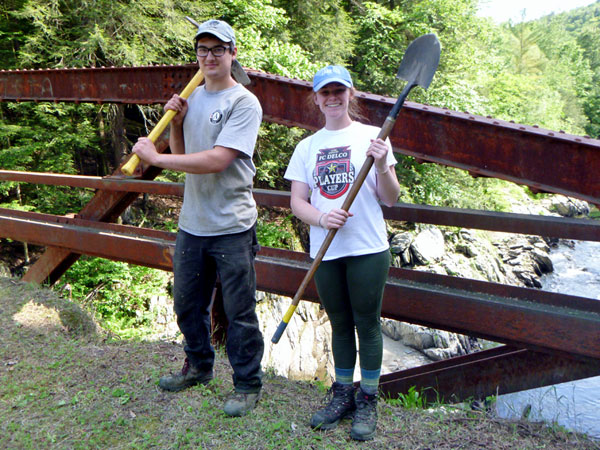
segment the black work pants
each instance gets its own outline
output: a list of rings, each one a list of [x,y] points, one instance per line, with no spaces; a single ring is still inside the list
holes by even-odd
[[[179,327],[185,338],[186,344],[184,349],[191,365],[205,371],[213,367],[215,355],[210,339],[211,333],[210,305],[214,286],[218,275],[222,286],[224,308],[228,322],[226,350],[233,370],[233,381],[237,392],[256,392],[262,387],[262,373],[260,364],[264,349],[264,344],[255,310],[256,302],[256,280],[254,260],[259,247],[256,238],[255,226],[245,232],[227,235],[204,237],[195,236],[181,230],[178,233],[173,264],[174,276],[174,307]]]

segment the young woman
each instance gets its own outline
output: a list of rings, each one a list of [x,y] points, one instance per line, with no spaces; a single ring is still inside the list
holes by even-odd
[[[350,74],[344,67],[328,66],[318,71],[313,79],[314,102],[324,116],[325,127],[300,142],[293,154],[284,178],[291,180],[291,211],[310,226],[310,255],[314,258],[329,230],[335,227],[338,231],[315,274],[315,280],[320,299],[330,319],[332,330],[332,345],[336,378],[331,390],[333,395],[328,405],[314,414],[311,420],[312,428],[329,429],[336,427],[341,419],[354,413],[351,437],[358,440],[372,439],[375,435],[377,416],[376,407],[382,356],[382,338],[380,320],[382,297],[390,263],[390,256],[385,223],[378,200],[389,206],[396,202],[400,188],[394,168],[396,162],[388,142],[376,138],[380,129],[352,120],[352,102],[355,92]],[[373,166],[348,212],[341,209],[344,199],[368,155],[374,158]],[[355,392],[353,380],[357,352],[355,330],[358,335],[358,348],[361,377],[359,389]]]

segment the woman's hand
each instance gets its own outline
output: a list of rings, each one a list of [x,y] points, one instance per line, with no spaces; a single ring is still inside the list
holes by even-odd
[[[349,217],[353,216],[353,213],[346,211],[342,209],[333,209],[328,213],[322,214],[319,220],[319,225],[327,230],[332,229],[338,229],[344,226],[346,222]]]
[[[389,166],[387,164],[387,155],[389,151],[389,147],[384,140],[378,138],[378,139],[371,140],[371,143],[365,155],[374,157],[374,164],[377,172],[381,174],[385,173],[389,170]]]

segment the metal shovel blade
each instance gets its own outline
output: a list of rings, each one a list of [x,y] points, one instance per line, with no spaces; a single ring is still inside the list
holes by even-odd
[[[419,37],[410,43],[406,51],[402,60],[396,77],[402,79],[413,85],[419,85],[426,89],[428,88],[437,69],[440,59],[441,47],[438,39],[435,34],[430,33]]]
[[[235,80],[245,86],[250,84],[251,81],[247,74],[237,59],[234,59],[232,62],[231,72]]]

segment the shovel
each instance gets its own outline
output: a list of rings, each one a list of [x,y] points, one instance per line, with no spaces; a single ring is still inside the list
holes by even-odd
[[[400,110],[406,98],[411,90],[418,85],[427,90],[438,67],[441,49],[437,37],[433,34],[426,34],[414,40],[408,47],[401,62],[398,72],[396,77],[407,81],[406,85],[386,119],[377,137],[384,140],[388,137],[392,130]],[[297,306],[308,284],[322,260],[338,229],[331,229],[328,233],[293,299],[291,304],[274,334],[271,341],[275,344],[279,341]],[[374,162],[373,156],[368,156],[356,178],[341,208],[348,211]]]
[[[175,110],[167,110],[163,116],[147,137],[154,143],[177,113]],[[231,73],[235,80],[243,85],[248,85],[251,81],[238,60],[234,59],[232,63]],[[198,71],[178,96],[187,99],[198,85],[203,81],[204,77],[202,72],[199,69]],[[130,177],[135,171],[140,162],[140,158],[134,153],[126,163],[121,168],[122,173]],[[186,15],[186,19],[195,26],[199,27],[201,25]]]

